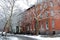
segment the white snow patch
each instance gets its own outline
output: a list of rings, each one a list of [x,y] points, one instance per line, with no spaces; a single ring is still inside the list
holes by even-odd
[[[60,37],[41,37],[41,35],[35,36],[37,35],[32,36],[28,35],[23,35],[23,36],[36,39],[41,40],[60,40]],[[21,36],[22,36],[22,35],[21,34]]]

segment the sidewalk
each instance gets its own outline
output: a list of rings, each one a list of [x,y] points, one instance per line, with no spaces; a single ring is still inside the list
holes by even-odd
[[[35,36],[37,35],[31,36],[33,35],[21,35],[19,36],[23,36],[36,39],[43,40],[60,40],[60,37],[56,36],[58,37],[54,37],[57,35],[52,36],[42,35]],[[47,36],[48,37],[43,37],[43,36]]]
[[[29,35],[17,34],[16,35],[14,34],[7,33],[7,36],[12,36],[23,37],[31,38],[41,40],[60,40],[60,34],[55,35],[51,36],[47,35],[36,35],[38,36],[34,35]],[[1,32],[0,31],[0,33],[1,33]]]

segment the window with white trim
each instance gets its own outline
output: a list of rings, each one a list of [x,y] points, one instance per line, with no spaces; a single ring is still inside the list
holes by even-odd
[[[54,28],[54,20],[52,20],[52,28]]]
[[[48,6],[45,2],[44,7],[44,8],[48,8],[46,7]]]
[[[30,28],[28,27],[30,26],[27,26],[27,30],[28,32]]]
[[[40,12],[42,10],[42,6],[40,6]]]
[[[41,28],[42,30],[43,26],[41,23]]]
[[[46,21],[46,30],[50,29],[48,27],[48,21]]]
[[[42,14],[40,14],[40,19],[42,19]]]
[[[54,12],[55,11],[51,10],[51,16],[54,16]]]
[[[45,12],[46,17],[48,17],[48,12]]]
[[[54,3],[52,2],[50,2],[50,6],[53,7],[54,5]]]

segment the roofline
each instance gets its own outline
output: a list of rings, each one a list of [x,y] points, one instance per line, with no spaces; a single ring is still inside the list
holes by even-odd
[[[27,11],[36,6],[34,5],[32,6],[26,10],[24,11]]]

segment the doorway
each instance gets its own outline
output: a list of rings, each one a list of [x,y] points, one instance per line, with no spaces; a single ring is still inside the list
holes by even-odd
[[[55,31],[53,31],[53,35],[55,35]]]

